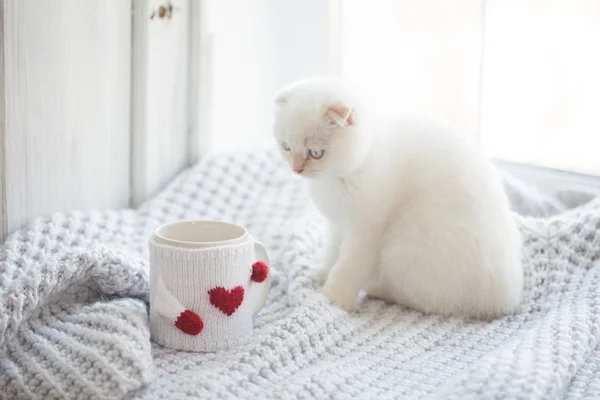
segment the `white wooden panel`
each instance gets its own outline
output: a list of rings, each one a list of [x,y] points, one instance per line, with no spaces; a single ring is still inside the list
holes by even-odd
[[[341,74],[360,85],[367,102],[380,113],[408,113],[425,115],[445,120],[462,127],[466,132],[474,134],[478,132],[482,36],[483,1],[479,0],[442,1],[438,0],[380,0],[374,1],[352,0],[341,0]]]
[[[163,1],[159,0],[134,0],[134,40],[133,47],[134,55],[133,78],[133,156],[132,173],[133,203],[138,204],[154,194],[183,168],[187,165],[189,154],[188,125],[189,75],[189,0],[181,0]],[[161,18],[157,11],[162,6],[167,8],[170,3],[173,7],[172,12]]]
[[[121,0],[4,0],[3,5],[4,19],[5,129],[5,190],[8,230],[11,231],[35,217],[61,210],[118,207],[127,205],[129,200],[130,104],[130,69],[131,25],[130,2]]]
[[[508,160],[582,172],[600,174],[600,0],[489,0],[487,5],[482,108],[482,137],[484,145],[492,156]]]

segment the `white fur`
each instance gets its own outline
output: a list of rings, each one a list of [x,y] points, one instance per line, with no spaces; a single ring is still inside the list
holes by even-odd
[[[326,280],[322,290],[331,301],[348,311],[354,310],[359,291],[364,289],[368,294],[426,312],[473,317],[494,317],[516,311],[522,298],[523,274],[521,259],[521,240],[499,177],[488,158],[464,137],[454,132],[450,127],[419,119],[399,118],[375,122],[369,120],[365,109],[348,83],[336,78],[316,78],[298,82],[282,91],[277,99],[274,133],[284,158],[307,178],[314,202],[330,223],[330,241],[322,273]],[[351,111],[349,119],[332,118],[329,108],[332,104],[336,107],[344,106]],[[309,149],[325,149],[324,156],[318,160],[310,159]],[[282,140],[291,148],[288,152],[281,147]]]

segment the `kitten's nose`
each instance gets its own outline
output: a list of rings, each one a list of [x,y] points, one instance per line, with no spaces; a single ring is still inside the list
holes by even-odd
[[[298,168],[294,168],[294,171],[298,174],[302,173],[303,169],[304,168],[296,169]]]

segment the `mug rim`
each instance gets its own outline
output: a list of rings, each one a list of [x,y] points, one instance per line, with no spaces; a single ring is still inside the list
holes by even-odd
[[[153,236],[168,244],[181,244],[189,246],[198,245],[206,246],[209,245],[226,245],[238,241],[248,235],[248,231],[242,226],[234,223],[215,220],[201,219],[199,220],[187,220],[163,224],[156,228],[153,233]],[[174,239],[160,234],[160,230],[172,226],[194,224],[196,223],[202,224],[227,226],[238,229],[242,232],[239,235],[225,240],[207,241],[190,241]]]

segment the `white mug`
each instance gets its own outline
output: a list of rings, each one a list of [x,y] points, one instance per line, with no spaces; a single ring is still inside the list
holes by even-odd
[[[252,317],[264,306],[270,286],[267,251],[262,244],[254,240],[243,227],[227,222],[201,220],[203,221],[186,221],[163,225],[155,230],[149,241],[150,255],[150,322],[152,339],[157,343],[173,349],[192,351],[213,351],[225,349],[245,343],[252,337]]]

